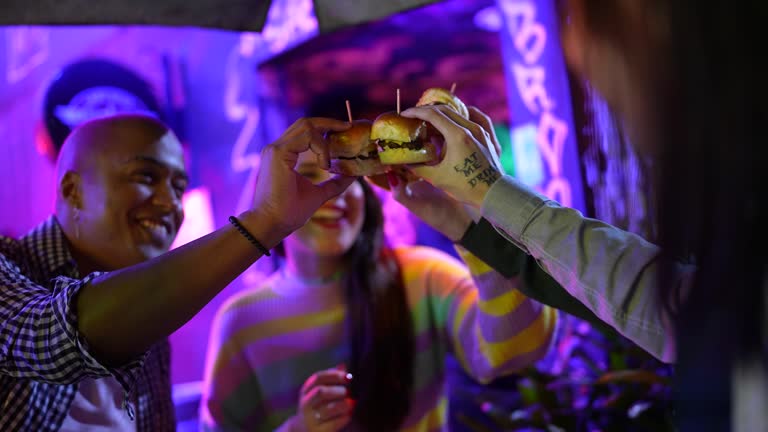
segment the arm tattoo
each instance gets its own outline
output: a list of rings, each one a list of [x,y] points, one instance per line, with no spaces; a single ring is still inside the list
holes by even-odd
[[[484,169],[478,173],[474,174],[482,168],[482,164],[476,152],[473,152],[471,155],[464,159],[463,163],[454,166],[455,171],[464,175],[464,177],[469,179],[468,184],[473,188],[480,182],[482,182],[489,186],[493,184],[500,176],[498,171],[491,166]]]
[[[488,186],[490,186],[500,177],[499,172],[492,167],[488,167],[481,172],[476,176],[468,181],[470,185],[473,189],[480,181],[484,183]]]
[[[466,177],[470,177],[473,173],[481,168],[481,164],[478,157],[477,153],[473,152],[471,155],[464,159],[463,163],[454,166],[454,170],[458,173],[462,173]]]

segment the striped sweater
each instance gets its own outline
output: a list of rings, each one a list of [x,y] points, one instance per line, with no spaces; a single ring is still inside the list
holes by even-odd
[[[284,275],[279,271],[256,288],[241,292],[226,302],[219,311],[213,325],[206,366],[205,386],[201,408],[201,422],[204,430],[228,430],[270,431],[278,428],[297,411],[300,389],[304,381],[315,372],[334,367],[347,361],[347,345],[344,337],[345,304],[339,283],[288,290],[281,288]],[[445,429],[447,398],[444,392],[444,357],[447,352],[453,353],[467,372],[482,384],[531,364],[546,354],[556,324],[557,312],[525,297],[516,288],[517,278],[505,279],[466,251],[461,251],[467,267],[441,251],[424,247],[403,247],[395,251],[402,273],[415,329],[415,345],[413,404],[403,426],[403,431],[435,431]]]

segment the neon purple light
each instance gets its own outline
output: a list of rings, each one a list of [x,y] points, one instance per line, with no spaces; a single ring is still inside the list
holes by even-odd
[[[575,139],[570,132],[573,128],[568,81],[557,36],[557,19],[552,1],[514,0],[498,0],[497,4],[506,25],[501,32],[503,55],[507,64],[506,73],[509,81],[514,84],[509,86],[510,114],[515,126],[512,131],[513,139],[520,139],[526,142],[513,142],[513,148],[521,151],[515,153],[515,162],[520,179],[565,206],[583,208],[582,182]],[[535,149],[526,144],[531,134],[525,132],[535,127]],[[540,164],[523,158],[540,158],[546,167],[546,176],[540,170]]]

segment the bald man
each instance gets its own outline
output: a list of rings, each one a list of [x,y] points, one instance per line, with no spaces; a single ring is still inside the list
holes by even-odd
[[[293,170],[299,153],[311,148],[327,163],[326,144],[322,137],[325,131],[347,129],[347,123],[328,119],[300,119],[263,151],[253,208],[237,217],[253,240],[230,225],[168,253],[184,217],[180,201],[188,182],[180,142],[165,125],[152,118],[138,115],[123,115],[91,121],[74,130],[62,148],[57,165],[58,180],[55,213],[22,239],[0,238],[0,431],[161,431],[176,430],[170,385],[168,336],[186,322],[229,283],[262,255],[261,246],[271,248],[306,221],[322,203],[343,191],[354,179],[338,177],[316,186]]]

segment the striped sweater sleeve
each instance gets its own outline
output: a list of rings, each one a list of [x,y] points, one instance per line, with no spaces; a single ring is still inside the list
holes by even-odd
[[[200,431],[239,431],[254,430],[252,421],[255,413],[263,413],[261,393],[255,376],[246,358],[244,348],[237,334],[238,309],[234,306],[234,301],[229,300],[218,312],[212,324],[205,369],[204,387],[200,407]]]
[[[449,345],[466,372],[482,383],[487,383],[498,377],[506,375],[531,365],[546,354],[553,336],[557,320],[557,311],[526,297],[516,288],[520,282],[519,276],[507,279],[465,250],[457,248],[466,265],[465,267],[449,256],[436,256],[431,260],[427,291],[431,293],[436,316],[442,323],[445,336],[449,339]]]

